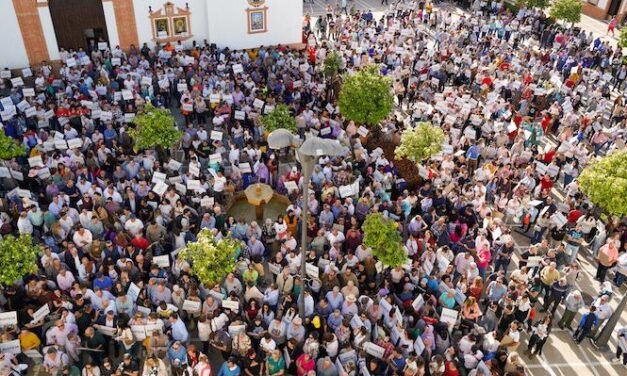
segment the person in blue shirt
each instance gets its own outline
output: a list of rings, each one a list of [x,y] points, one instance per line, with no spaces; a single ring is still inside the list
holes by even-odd
[[[592,330],[595,327],[599,324],[599,320],[596,311],[596,306],[591,306],[589,312],[583,315],[579,323],[578,327],[573,335],[575,340],[578,344],[582,342],[588,335]]]
[[[468,161],[469,176],[473,176],[474,172],[478,165],[478,160],[480,156],[481,150],[481,149],[478,145],[473,142],[471,146],[469,148],[466,153],[466,157]]]
[[[220,369],[217,375],[218,376],[240,376],[241,374],[241,370],[240,368],[237,364],[234,357],[229,357],[223,364]]]
[[[186,364],[188,360],[187,355],[187,351],[185,347],[179,341],[175,341],[172,345],[167,352],[168,359],[170,363],[173,367],[178,368]]]
[[[183,343],[188,342],[189,334],[186,327],[184,322],[180,319],[176,313],[172,313],[169,318],[171,325],[170,333],[173,340],[182,342]]]

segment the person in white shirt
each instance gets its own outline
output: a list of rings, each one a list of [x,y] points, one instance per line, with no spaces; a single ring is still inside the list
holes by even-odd
[[[127,230],[130,234],[134,236],[135,235],[143,230],[144,226],[142,221],[136,218],[134,214],[131,214],[129,218],[125,223],[125,230]]]
[[[84,250],[90,247],[92,243],[93,239],[92,233],[88,230],[81,226],[73,235],[73,241],[75,245],[79,248]]]
[[[17,224],[18,230],[20,234],[32,234],[34,229],[32,224],[30,220],[27,216],[28,212],[24,211],[20,213],[20,216],[17,222]]]

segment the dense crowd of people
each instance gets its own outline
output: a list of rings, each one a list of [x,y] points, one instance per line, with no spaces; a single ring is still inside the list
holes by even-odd
[[[3,327],[1,365],[2,375],[37,364],[50,375],[322,375],[407,375],[453,376],[526,375],[523,358],[541,355],[555,325],[572,330],[574,342],[596,335],[611,315],[612,283],[619,288],[627,275],[626,228],[623,219],[603,220],[578,189],[576,176],[593,158],[624,149],[627,108],[622,92],[627,72],[621,51],[583,30],[560,28],[540,11],[521,8],[513,13],[500,2],[473,1],[461,16],[423,1],[394,1],[381,19],[342,0],[318,18],[305,17],[303,50],[280,46],[238,51],[195,43],[191,50],[178,43],[123,51],[118,47],[63,52],[60,70],[45,63],[22,81],[4,77],[0,82],[3,132],[25,146],[29,153],[0,167],[3,189],[0,217],[2,234],[30,234],[41,247],[38,272],[2,289],[0,304],[4,312],[17,312],[17,321]],[[326,80],[321,64],[332,51],[342,56],[341,72],[348,74],[373,63],[391,80],[397,108],[375,134],[344,118],[336,103],[340,80]],[[317,158],[311,182],[304,182],[300,165],[290,156],[269,148],[261,117],[280,103],[287,104],[297,119],[298,135],[338,140],[345,154]],[[447,138],[442,152],[419,166],[420,184],[412,185],[382,148],[369,148],[369,138],[378,137],[374,145],[395,141],[402,130],[424,120],[442,128]],[[218,285],[205,285],[195,277],[191,262],[176,255],[205,228],[218,239],[229,236],[242,242],[237,267]],[[183,117],[181,143],[172,151],[137,151],[128,132],[136,115],[150,106],[171,108]],[[382,213],[397,223],[409,261],[395,269],[383,266],[363,244],[362,223],[370,213]],[[260,181],[291,200],[284,215],[258,222],[230,216],[227,210],[235,194]],[[587,305],[576,285],[583,256],[598,260],[599,294]],[[627,366],[627,329],[622,329],[617,354]],[[529,234],[530,247],[516,246],[514,231]],[[300,276],[301,256],[320,274]],[[339,188],[358,182],[359,191],[346,193]],[[311,213],[304,224],[299,217],[305,204]],[[303,184],[310,185],[310,197],[301,197]],[[306,245],[298,239],[306,231]],[[190,189],[189,180],[201,181]]]

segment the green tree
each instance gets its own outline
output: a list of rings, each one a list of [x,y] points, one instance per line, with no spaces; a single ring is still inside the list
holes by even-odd
[[[370,65],[353,74],[346,76],[339,95],[339,105],[341,113],[348,119],[360,124],[372,126],[376,126],[391,113],[394,101],[391,89],[391,79],[380,74],[379,69],[377,65]]]
[[[149,104],[144,107],[144,112],[135,117],[134,121],[135,127],[128,130],[129,134],[135,142],[135,149],[142,150],[156,148],[168,149],[176,144],[182,136],[182,132],[176,128],[175,120],[169,109],[161,108],[157,108]]]
[[[336,76],[341,68],[342,64],[342,57],[336,52],[334,51],[329,53],[326,57],[324,61],[324,65],[323,69],[324,75],[328,78],[332,78]]]
[[[520,7],[524,6],[529,9],[535,8],[544,9],[548,8],[550,4],[550,0],[520,0],[515,3]]]
[[[31,235],[27,234],[23,234],[18,237],[11,235],[7,235],[4,239],[0,240],[0,284],[7,286],[12,285],[15,281],[20,279],[29,274],[37,273],[38,268],[36,262],[40,247],[33,244]]]
[[[277,104],[273,111],[269,113],[262,116],[261,122],[267,131],[271,132],[277,129],[286,129],[292,132],[296,130],[297,126],[296,121],[290,110],[288,106],[284,104]]]
[[[444,133],[442,129],[426,122],[422,122],[413,128],[407,128],[402,132],[400,145],[395,150],[395,156],[397,160],[405,157],[414,162],[418,163],[440,152],[445,139]]]
[[[619,47],[623,48],[627,47],[627,27],[622,27],[619,32],[618,45]]]
[[[581,20],[582,6],[581,0],[555,0],[553,3],[549,13],[551,17],[555,18],[555,19],[564,21],[573,25]]]
[[[627,216],[627,152],[617,152],[591,163],[585,167],[577,179],[579,187],[593,203],[609,213],[620,217]]]
[[[373,255],[377,257],[385,266],[394,267],[402,265],[406,261],[407,256],[403,247],[401,236],[397,229],[398,225],[395,221],[385,217],[380,213],[371,213],[366,218],[362,226],[364,233],[364,238],[363,242],[365,246],[370,247],[373,251]]]
[[[10,137],[5,134],[3,129],[0,129],[0,160],[6,161],[18,157],[22,156],[26,154],[26,150],[24,146],[17,143],[16,144],[16,140]]]
[[[240,251],[240,243],[230,237],[225,237],[217,241],[212,232],[208,229],[204,229],[199,232],[196,242],[188,242],[186,248],[179,252],[178,257],[187,260],[191,262],[191,272],[206,286],[221,282],[224,277],[235,270],[236,262],[237,257]]]

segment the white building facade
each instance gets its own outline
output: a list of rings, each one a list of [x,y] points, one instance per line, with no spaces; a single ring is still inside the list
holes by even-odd
[[[181,43],[189,48],[194,41],[201,45],[206,41],[219,47],[228,47],[232,49],[245,49],[271,45],[300,43],[302,38],[303,1],[296,0],[2,0],[0,4],[0,31],[4,37],[0,39],[0,68],[16,69],[36,65],[44,61],[58,60],[60,49],[86,49],[91,41],[106,41],[110,47],[119,46],[125,50],[134,44],[138,49],[146,42],[151,48],[157,44]]]

